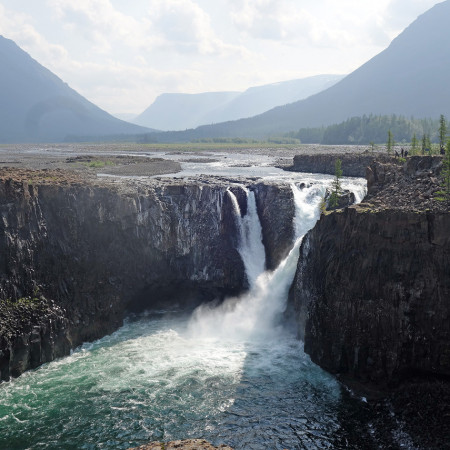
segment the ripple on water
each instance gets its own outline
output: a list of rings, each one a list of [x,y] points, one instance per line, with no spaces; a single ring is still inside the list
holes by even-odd
[[[310,363],[303,353],[301,344],[290,337],[280,337],[277,341],[267,342],[255,341],[241,342],[195,339],[186,334],[186,319],[168,319],[163,315],[157,318],[145,317],[129,322],[114,334],[92,344],[83,346],[70,356],[44,366],[0,387],[0,448],[26,448],[32,445],[37,448],[126,448],[155,439],[172,439],[204,436],[216,442],[226,441],[237,448],[287,448],[299,439],[297,433],[306,433],[309,440],[320,442],[324,437],[314,435],[316,431],[329,436],[336,427],[333,408],[340,396],[338,386],[332,378]]]

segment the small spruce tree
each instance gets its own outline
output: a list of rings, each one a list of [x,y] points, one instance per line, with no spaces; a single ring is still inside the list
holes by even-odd
[[[446,138],[447,132],[447,125],[446,121],[445,116],[441,114],[440,117],[439,136],[439,144],[441,152],[445,147]]]
[[[342,167],[342,161],[338,158],[335,163],[335,177],[331,185],[332,191],[328,201],[328,207],[332,209],[337,207],[339,203],[339,197],[342,193],[341,180],[343,174]]]
[[[416,136],[416,134],[415,132],[412,138],[411,145],[411,154],[413,155],[417,155],[418,153],[418,140]]]
[[[426,134],[423,134],[421,142],[421,147],[422,155],[425,155],[425,151],[427,147],[427,138]]]
[[[441,173],[442,179],[442,183],[441,185],[442,189],[436,193],[435,199],[439,201],[447,202],[447,207],[450,207],[450,140],[448,140],[446,146],[445,155],[443,161],[443,168]]]
[[[386,146],[387,150],[387,152],[390,156],[392,154],[395,144],[393,134],[389,128],[388,134],[388,138]]]

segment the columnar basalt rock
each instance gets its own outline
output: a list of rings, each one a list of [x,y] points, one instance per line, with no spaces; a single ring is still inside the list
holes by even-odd
[[[42,183],[10,179],[0,181],[0,293],[3,300],[8,302],[9,308],[18,307],[23,297],[43,296],[54,301],[60,311],[55,315],[52,306],[34,310],[27,323],[19,323],[8,335],[3,329],[8,324],[2,324],[0,356],[1,378],[6,379],[36,365],[34,361],[45,362],[64,354],[79,343],[101,337],[120,326],[127,308],[142,309],[181,302],[185,305],[238,293],[244,284],[244,268],[231,237],[235,234],[231,206],[224,195],[227,186],[220,182],[213,183],[164,181],[149,183],[124,183],[107,185]],[[54,324],[59,321],[60,325],[51,328],[49,340],[54,342],[54,349],[38,359],[35,353],[19,349],[32,347],[31,343],[45,338],[50,322]]]
[[[63,173],[14,171],[0,176],[0,299],[8,302],[9,308],[19,307],[24,297],[50,299],[46,307],[30,310],[29,321],[17,322],[7,333],[6,327],[16,315],[11,313],[8,320],[0,326],[0,379],[8,379],[10,375],[16,376],[25,370],[64,355],[71,349],[85,341],[91,341],[112,332],[120,326],[127,311],[169,306],[192,307],[202,302],[239,293],[247,286],[244,267],[237,250],[238,236],[232,203],[226,192],[230,187],[238,195],[243,215],[246,210],[245,180],[232,181],[218,178],[202,177],[185,180],[165,179],[146,181],[66,180]],[[285,221],[293,221],[289,207],[278,213],[278,226],[281,230]],[[288,245],[280,236],[279,243],[283,248]],[[265,211],[264,201],[258,205]]]
[[[450,375],[450,277],[449,273],[450,249],[450,212],[441,204],[433,200],[433,192],[438,189],[437,180],[433,182],[439,167],[439,159],[429,161],[412,159],[404,165],[375,163],[370,167],[369,194],[363,204],[324,215],[304,239],[294,289],[295,305],[299,321],[299,336],[304,338],[305,350],[315,362],[330,372],[341,374],[351,379],[381,384],[394,384],[412,375],[423,374]]]
[[[256,195],[258,213],[262,227],[263,241],[266,251],[266,262],[268,270],[274,270],[288,254],[292,247],[294,236],[294,226],[295,206],[294,206],[292,189],[289,184],[267,183],[258,183],[254,188]]]

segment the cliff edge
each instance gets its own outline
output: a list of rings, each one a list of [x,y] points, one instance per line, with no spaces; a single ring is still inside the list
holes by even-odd
[[[406,163],[374,161],[367,170],[368,195],[362,204],[323,215],[313,230],[308,233],[303,242],[294,288],[294,300],[299,322],[299,334],[305,344],[305,350],[314,362],[329,371],[345,378],[379,386],[390,386],[411,377],[424,375],[450,376],[450,211],[447,205],[434,199],[435,194],[439,189],[439,176],[442,166],[442,159],[438,157],[411,157]]]

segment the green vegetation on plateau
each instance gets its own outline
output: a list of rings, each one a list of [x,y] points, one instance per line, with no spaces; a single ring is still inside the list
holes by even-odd
[[[377,144],[382,144],[386,143],[386,136],[390,130],[395,139],[399,143],[410,143],[414,136],[420,136],[427,135],[432,142],[438,143],[440,139],[440,119],[416,119],[399,116],[395,115],[365,115],[361,117],[353,117],[341,123],[325,127],[313,128],[304,128],[286,135],[288,137],[299,139],[303,143],[310,143],[328,145],[336,145],[355,144],[368,145],[372,143]]]

